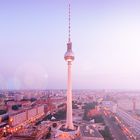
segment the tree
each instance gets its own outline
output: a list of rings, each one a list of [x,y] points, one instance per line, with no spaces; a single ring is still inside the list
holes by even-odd
[[[72,108],[74,109],[78,109],[78,106],[76,104],[72,104]]]
[[[55,129],[57,127],[57,123],[53,123],[52,125]]]
[[[97,104],[96,102],[91,102],[93,103],[85,103],[85,104],[82,108],[84,109],[84,113],[83,120],[87,120],[88,121],[92,119],[93,118],[90,118],[87,116],[88,112],[92,109],[96,109],[95,108]]]
[[[45,137],[47,139],[49,139],[51,137],[51,133],[49,131]]]
[[[8,112],[5,110],[0,110],[0,115],[2,115]]]
[[[17,105],[13,105],[12,108],[12,110],[18,110],[19,108],[19,106]]]
[[[30,101],[33,102],[37,100],[36,98],[31,98]]]
[[[54,117],[59,120],[65,119],[66,117],[66,110],[60,110],[54,114]]]
[[[96,115],[91,118],[95,120],[95,123],[104,123],[104,119],[103,119],[102,115]]]
[[[104,139],[111,140],[112,140],[112,136],[110,132],[108,127],[106,126],[104,130],[101,130],[99,131],[104,138]]]

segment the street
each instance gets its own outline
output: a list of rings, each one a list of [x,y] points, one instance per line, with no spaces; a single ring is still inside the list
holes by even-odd
[[[103,113],[103,116],[105,123],[109,128],[113,138],[116,140],[129,140],[125,135],[121,129],[115,122],[116,121],[113,121],[109,116],[105,116]]]

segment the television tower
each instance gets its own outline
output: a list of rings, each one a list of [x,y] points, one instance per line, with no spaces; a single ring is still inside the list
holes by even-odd
[[[72,61],[74,60],[74,55],[72,51],[72,47],[71,36],[70,32],[71,30],[71,23],[70,25],[71,21],[70,23],[71,18],[70,3],[69,5],[69,23],[68,30],[69,28],[68,37],[67,50],[64,56],[64,58],[68,65],[68,72],[67,87],[67,107],[66,122],[66,128],[69,129],[73,130],[74,128],[73,122],[72,111],[72,79],[71,77],[72,73],[71,69],[72,65]]]

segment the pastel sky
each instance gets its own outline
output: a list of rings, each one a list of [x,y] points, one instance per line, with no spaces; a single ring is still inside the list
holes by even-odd
[[[73,89],[140,89],[140,0],[71,0],[72,20],[72,36],[73,50],[75,54],[75,60],[73,63]],[[68,35],[68,0],[0,0],[0,89],[45,89],[58,88],[56,89],[66,88],[67,72],[67,65],[63,58],[66,50],[66,46]]]

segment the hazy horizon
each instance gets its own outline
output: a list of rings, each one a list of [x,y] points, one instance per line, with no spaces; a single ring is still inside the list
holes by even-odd
[[[140,32],[140,1],[122,0],[113,1],[109,0],[102,0],[98,1],[94,0],[86,0],[82,1],[78,0],[71,0],[71,20],[72,28],[71,35],[75,57],[72,70],[73,74],[73,88],[76,89],[140,89],[139,85],[140,81],[140,62],[139,64],[140,56],[139,54],[140,50],[140,38],[139,40]],[[39,1],[33,0],[2,0],[0,3],[0,68],[0,89],[66,89],[67,73],[67,65],[64,59],[64,54],[66,51],[66,46],[68,35],[68,1],[60,0],[62,1],[54,0],[43,0]]]

